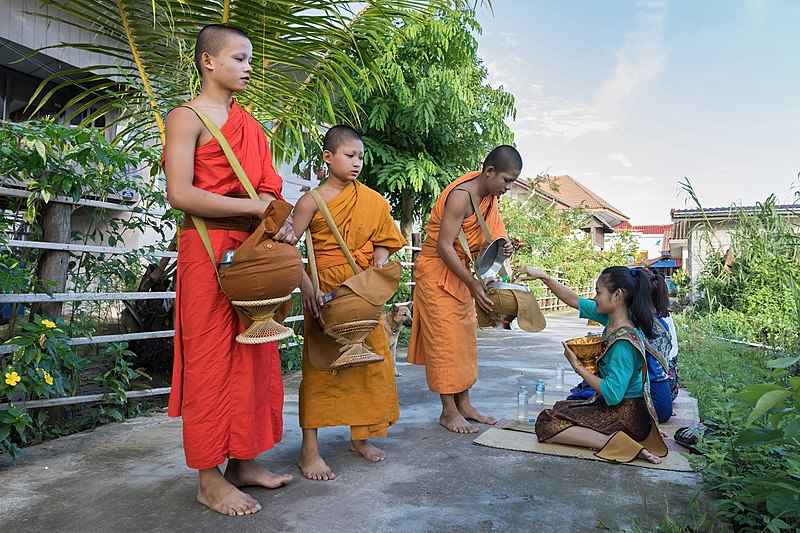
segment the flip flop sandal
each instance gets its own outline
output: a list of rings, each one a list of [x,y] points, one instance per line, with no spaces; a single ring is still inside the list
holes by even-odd
[[[695,446],[698,442],[700,435],[704,434],[707,428],[699,423],[692,426],[679,428],[674,435],[674,439],[676,443],[688,449],[693,454],[700,454],[700,453]]]

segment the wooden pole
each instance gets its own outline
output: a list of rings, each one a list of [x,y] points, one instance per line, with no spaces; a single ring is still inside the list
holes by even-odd
[[[65,292],[68,270],[69,252],[61,250],[43,250],[38,261],[38,278],[46,283],[44,286],[46,293]],[[43,240],[48,242],[61,243],[69,243],[71,230],[71,206],[58,202],[50,202],[44,206],[43,227]],[[62,315],[63,302],[39,302],[32,307],[33,313],[50,316],[56,318]]]

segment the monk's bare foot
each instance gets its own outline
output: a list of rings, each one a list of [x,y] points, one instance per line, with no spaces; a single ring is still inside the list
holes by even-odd
[[[462,416],[467,420],[471,420],[488,425],[494,425],[498,421],[493,417],[482,412],[470,404],[466,406],[458,406],[458,409]]]
[[[305,477],[312,480],[332,480],[336,478],[336,476],[324,461],[320,455],[316,454],[304,454],[301,449],[301,454],[299,464],[300,469]]]
[[[221,514],[229,516],[241,516],[253,514],[261,510],[261,506],[257,500],[236,488],[217,471],[217,476],[201,476],[201,480],[198,486],[196,498],[198,502]]]
[[[659,464],[662,462],[660,458],[657,457],[647,450],[648,449],[643,448],[637,456],[638,459],[642,459],[647,461],[653,464]]]
[[[460,412],[456,412],[453,414],[447,415],[444,413],[440,416],[439,423],[451,432],[468,434],[471,433],[475,433],[479,432],[479,429],[471,425]]]
[[[231,459],[228,463],[224,476],[230,483],[236,487],[251,486],[260,486],[273,489],[281,487],[292,481],[293,477],[288,474],[275,474],[269,471],[252,459],[250,460],[239,460]]]
[[[367,440],[351,440],[350,447],[351,451],[359,453],[366,459],[373,462],[378,462],[386,460],[386,455],[385,451],[378,448],[373,445]]]
[[[659,433],[661,437],[665,439],[669,437],[669,436],[666,432],[659,428]]]

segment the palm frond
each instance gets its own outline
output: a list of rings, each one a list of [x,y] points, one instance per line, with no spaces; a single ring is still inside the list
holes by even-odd
[[[372,50],[383,50],[398,27],[398,22],[408,18],[423,18],[445,0],[378,0],[365,2],[306,0],[296,2],[257,0],[166,0],[146,2],[130,0],[42,0],[44,4],[58,8],[40,16],[95,34],[94,42],[62,43],[58,45],[102,54],[103,63],[52,75],[41,85],[28,109],[37,112],[54,94],[66,89],[79,90],[63,113],[75,116],[90,109],[85,121],[113,111],[115,118],[106,122],[117,126],[135,117],[136,124],[120,128],[117,142],[151,142],[163,135],[162,116],[173,107],[196,95],[200,85],[193,64],[193,47],[197,31],[208,23],[228,22],[245,30],[252,39],[255,67],[250,89],[237,98],[268,128],[276,159],[287,161],[303,150],[304,132],[315,129],[317,123],[337,121],[335,99],[356,110],[355,92],[382,86],[383,80],[372,66]],[[53,90],[43,89],[50,81],[57,84]]]

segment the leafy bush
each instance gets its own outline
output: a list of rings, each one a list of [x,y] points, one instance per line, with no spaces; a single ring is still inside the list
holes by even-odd
[[[698,399],[701,420],[713,429],[702,437],[698,447],[703,456],[692,456],[693,463],[717,494],[716,503],[721,516],[729,520],[740,530],[775,531],[792,530],[800,525],[800,427],[800,378],[796,377],[798,357],[777,357],[774,353],[716,339],[712,336],[730,326],[730,321],[716,314],[703,316],[691,315],[676,315],[676,322],[681,349],[681,368],[683,385]]]
[[[598,250],[591,242],[589,234],[577,229],[584,225],[587,215],[585,209],[575,208],[559,210],[550,205],[533,200],[523,203],[503,197],[500,202],[501,214],[510,238],[519,242],[519,247],[513,258],[521,264],[531,265],[540,269],[563,272],[562,276],[571,287],[579,287],[590,285],[603,269],[609,266],[630,264],[638,244],[632,232],[620,232],[614,241],[610,242],[607,250]]]

